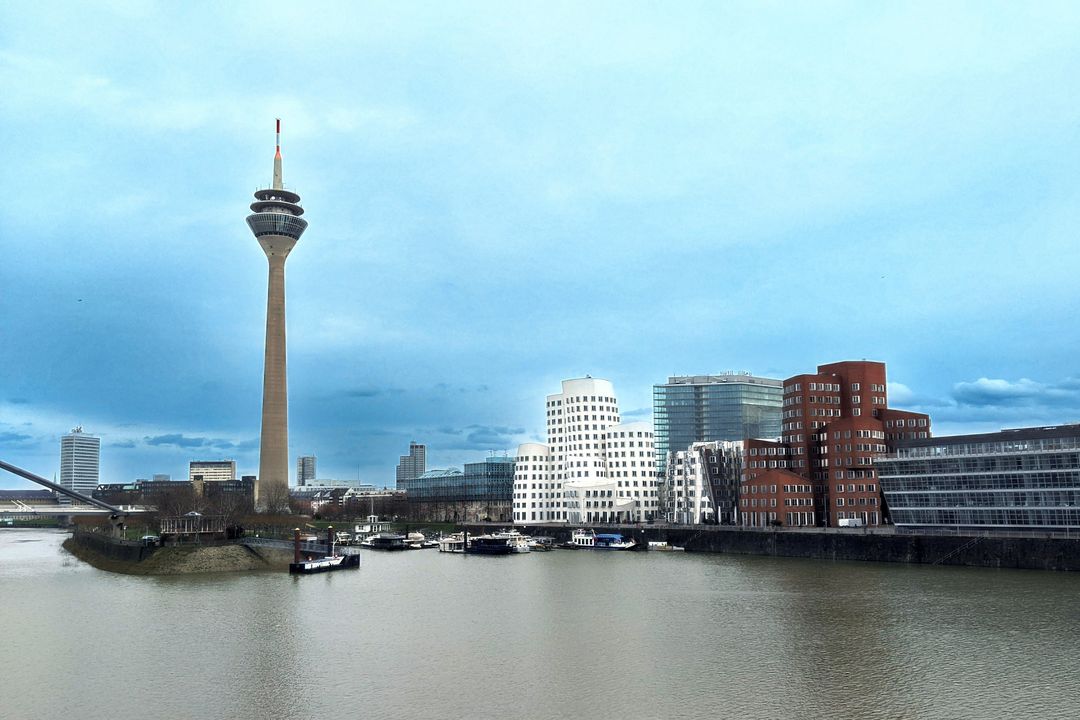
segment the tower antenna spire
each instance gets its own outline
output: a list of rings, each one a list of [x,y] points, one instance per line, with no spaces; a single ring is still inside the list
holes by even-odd
[[[281,122],[280,118],[276,118],[276,147],[274,160],[273,177],[273,189],[283,189],[282,170],[282,158],[280,150],[280,132]]]

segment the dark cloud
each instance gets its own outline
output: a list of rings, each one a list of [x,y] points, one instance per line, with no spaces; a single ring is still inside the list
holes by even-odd
[[[20,397],[15,397],[10,399],[9,397],[8,402],[12,404],[17,404],[22,405],[29,404],[30,401],[28,399]]]
[[[622,412],[620,416],[624,418],[639,417],[646,417],[650,416],[652,412],[651,408],[646,407]]]
[[[495,449],[506,448],[517,444],[516,438],[525,432],[524,428],[519,427],[471,425],[465,429],[469,431],[465,439],[468,447],[478,449]]]
[[[110,443],[108,447],[130,449],[136,447],[136,443],[131,440],[126,440],[122,441],[118,441]]]
[[[154,436],[148,436],[144,437],[144,442],[149,445],[156,446],[174,446],[182,448],[193,448],[204,447],[212,445],[212,441],[203,437],[190,437],[177,433]]]
[[[372,398],[391,395],[399,395],[405,392],[403,389],[390,387],[384,388],[378,388],[372,387],[370,388],[357,388],[341,391],[340,395],[347,398]]]
[[[15,432],[5,431],[7,432],[0,432],[0,444],[22,444],[32,439],[31,436]]]

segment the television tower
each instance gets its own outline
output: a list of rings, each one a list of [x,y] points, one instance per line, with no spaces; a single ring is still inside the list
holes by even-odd
[[[264,368],[264,379],[259,471],[255,485],[255,503],[257,508],[266,510],[270,501],[279,502],[288,497],[288,434],[285,303],[285,260],[309,224],[300,217],[304,212],[298,194],[284,189],[282,178],[282,158],[280,150],[280,119],[276,120],[276,150],[274,159],[272,188],[256,190],[247,223],[267,256],[269,269]]]

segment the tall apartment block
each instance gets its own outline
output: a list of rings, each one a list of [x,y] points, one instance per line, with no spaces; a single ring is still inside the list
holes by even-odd
[[[746,441],[745,469],[739,497],[740,524],[754,526],[777,524],[792,526],[838,526],[843,519],[874,527],[884,521],[882,497],[874,457],[892,451],[897,441],[930,437],[930,416],[888,408],[885,363],[868,361],[846,361],[819,366],[816,373],[793,376],[784,381],[782,441],[776,443],[753,438]]]
[[[781,380],[754,376],[747,373],[728,372],[719,375],[669,376],[667,384],[653,385],[653,418],[655,429],[658,474],[664,475],[668,452],[685,451],[694,443],[720,441],[741,441],[747,438],[776,439],[781,436],[781,418],[783,399],[783,384]]]
[[[396,469],[396,489],[405,491],[408,481],[416,479],[426,472],[426,445],[410,442],[408,455],[399,456],[399,462]]]
[[[652,425],[644,422],[621,423],[618,404],[612,384],[606,380],[588,377],[562,381],[562,393],[547,396],[546,402],[547,443],[526,443],[518,447],[515,469],[513,515],[516,524],[546,522],[581,523],[642,521],[654,516],[657,510],[655,455]]]
[[[234,460],[223,460],[221,461],[190,461],[189,466],[189,482],[203,481],[208,483],[213,482],[231,482],[236,480],[236,464]]]
[[[80,425],[61,438],[60,467],[59,485],[91,497],[100,482],[100,438],[84,433]],[[67,496],[60,496],[60,504],[68,504],[72,502]]]
[[[296,485],[299,487],[304,486],[316,479],[316,456],[312,455],[298,457],[297,462]]]

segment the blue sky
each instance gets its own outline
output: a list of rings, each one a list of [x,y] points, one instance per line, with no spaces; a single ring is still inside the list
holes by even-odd
[[[302,195],[311,226],[289,259],[287,274],[291,455],[317,453],[320,476],[392,483],[393,465],[412,439],[429,444],[429,466],[459,465],[542,435],[544,398],[564,378],[589,374],[613,380],[625,415],[648,418],[652,385],[671,375],[741,370],[782,378],[837,360],[867,358],[888,362],[892,405],[930,412],[937,434],[1080,421],[1078,248],[1080,209],[1080,8],[1074,3],[356,3],[120,4],[11,3],[0,26],[0,193],[0,458],[51,477],[58,467],[59,437],[77,423],[102,437],[102,481],[122,481],[161,472],[184,476],[188,460],[234,457],[243,473],[257,468],[267,262],[244,222],[253,189],[270,183],[274,117],[283,117],[285,182]]]

